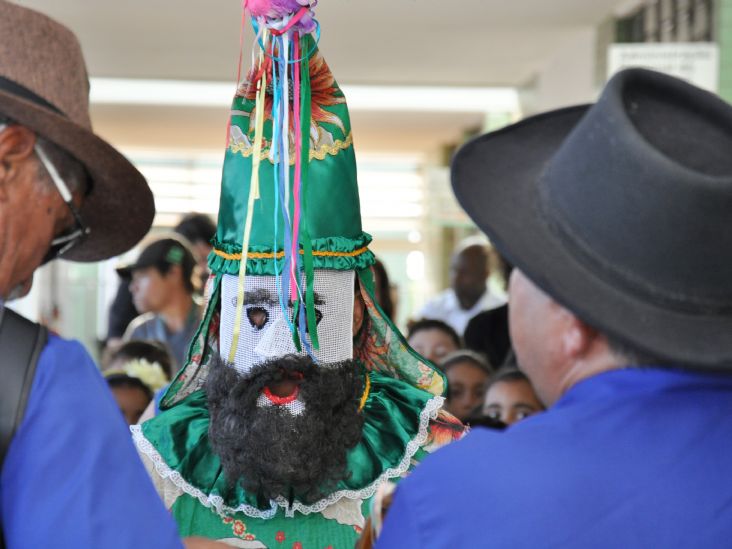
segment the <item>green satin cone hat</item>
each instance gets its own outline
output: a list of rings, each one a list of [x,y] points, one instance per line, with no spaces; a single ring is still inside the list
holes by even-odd
[[[252,17],[259,46],[252,71],[243,79],[232,105],[222,180],[218,228],[209,262],[212,273],[206,289],[206,312],[189,350],[187,364],[172,383],[160,403],[161,413],[141,426],[132,426],[133,438],[165,504],[177,520],[181,536],[201,535],[248,547],[353,547],[369,514],[374,493],[389,481],[397,481],[432,450],[461,437],[464,429],[460,422],[442,410],[446,385],[444,375],[412,349],[375,301],[369,235],[362,230],[354,148],[346,100],[317,47],[318,32],[287,25],[310,12],[314,2],[279,20],[266,16]],[[326,353],[346,342],[347,359],[353,359],[364,384],[358,407],[363,420],[360,440],[346,455],[348,473],[323,498],[313,502],[294,492],[268,501],[228,480],[209,439],[210,413],[204,385],[211,365],[219,356],[242,373],[240,362],[226,358],[244,348],[257,366],[261,355],[249,339],[227,341],[229,325],[251,339],[257,333],[290,346],[300,333],[302,352]],[[265,324],[257,325],[241,312],[245,299],[251,309],[266,289],[268,310],[259,309]],[[311,325],[312,304],[322,297],[323,308],[335,305],[338,315],[325,312]],[[353,336],[353,308],[363,303],[364,316],[359,330]],[[234,302],[240,322],[232,323]],[[289,328],[275,333],[287,317]],[[309,317],[303,330],[303,312],[307,308]],[[313,360],[314,367],[332,362]],[[338,280],[338,284],[323,284],[324,280]],[[322,335],[308,339],[314,330]]]
[[[307,149],[307,168],[301,184],[299,241],[297,247],[301,261],[309,255],[313,268],[356,272],[367,309],[368,324],[355,341],[354,355],[364,361],[366,367],[406,381],[435,395],[442,395],[447,387],[443,374],[409,347],[401,333],[378,307],[373,297],[373,253],[367,248],[372,238],[362,229],[353,138],[346,99],[311,34],[302,37],[302,50],[309,56],[307,63],[310,103],[310,129],[303,132],[302,149]],[[271,73],[271,64],[279,62],[275,56],[261,58],[240,85],[232,105],[223,171],[217,232],[208,263],[213,275],[209,281],[207,311],[190,349],[188,362],[163,399],[161,407],[165,409],[202,386],[212,353],[218,353],[219,306],[222,276],[240,274],[247,219],[252,217],[247,249],[246,276],[282,275],[288,251],[283,204],[287,204],[291,218],[297,206],[295,188],[296,164],[293,132],[288,136],[287,159],[275,143],[279,138],[275,119],[283,114],[283,101],[273,93],[281,84],[268,81],[260,100],[264,107],[261,117],[261,143],[257,156],[257,106],[258,84],[263,68]],[[250,209],[249,204],[254,170],[258,174],[257,196]],[[287,115],[292,119],[294,115],[293,86],[290,82]],[[304,56],[299,63],[305,65]]]

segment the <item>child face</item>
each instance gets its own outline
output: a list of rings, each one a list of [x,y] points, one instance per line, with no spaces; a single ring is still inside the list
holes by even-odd
[[[510,425],[545,409],[537,397],[530,383],[524,380],[507,380],[494,383],[489,389],[486,395],[484,409],[484,414],[492,418],[497,419],[506,424]]]
[[[449,396],[446,406],[447,410],[462,421],[466,420],[474,411],[482,405],[489,379],[488,374],[468,361],[454,364],[447,370],[446,375],[448,379]]]
[[[141,389],[133,387],[127,387],[121,386],[111,388],[114,397],[128,425],[136,424],[150,402],[149,398]]]
[[[418,331],[411,336],[408,342],[411,347],[418,353],[434,364],[438,364],[446,355],[458,349],[451,337],[442,330],[429,328],[431,329],[423,329]]]
[[[167,275],[163,275],[154,267],[149,267],[136,270],[132,273],[132,278],[129,287],[133,300],[134,305],[138,312],[142,314],[148,312],[152,312],[157,313],[165,306],[168,299],[170,280],[172,280],[171,271]]]

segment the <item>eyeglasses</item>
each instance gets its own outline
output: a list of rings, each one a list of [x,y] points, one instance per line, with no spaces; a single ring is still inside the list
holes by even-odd
[[[49,158],[46,153],[40,145],[36,144],[35,151],[58,191],[64,201],[69,208],[75,221],[74,227],[70,230],[54,238],[51,242],[48,250],[43,259],[41,264],[45,264],[58,257],[63,255],[83,241],[86,236],[90,233],[90,228],[86,226],[82,220],[79,212],[73,203],[73,197],[68,187]]]

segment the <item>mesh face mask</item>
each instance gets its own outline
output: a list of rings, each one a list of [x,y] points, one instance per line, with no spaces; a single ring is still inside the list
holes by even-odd
[[[299,353],[295,346],[288,322],[294,315],[292,304],[286,302],[286,313],[283,313],[278,295],[277,280],[274,276],[252,276],[247,277],[245,281],[246,296],[234,366],[240,373],[247,373],[251,368],[267,359],[292,354],[306,355],[305,348]],[[312,353],[319,364],[326,364],[351,359],[353,354],[353,341],[352,332],[355,272],[351,271],[315,270],[314,275],[314,285],[317,328],[320,348]],[[229,356],[235,324],[238,277],[234,275],[224,275],[222,281],[220,337],[221,356]]]

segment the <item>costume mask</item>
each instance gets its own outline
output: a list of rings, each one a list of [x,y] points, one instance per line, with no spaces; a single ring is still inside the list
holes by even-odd
[[[273,276],[249,276],[246,280],[246,291],[239,339],[234,362],[235,369],[241,373],[246,374],[263,361],[291,354],[307,356],[306,345],[299,352],[294,343],[290,325],[294,316],[293,304],[280,299],[281,278]],[[312,343],[308,335],[307,346],[311,347],[312,357],[319,366],[351,359],[353,355],[352,330],[355,273],[351,271],[316,270],[314,274],[315,305],[319,343],[319,350],[312,349]],[[224,275],[222,280],[221,317],[220,331],[221,355],[225,357],[229,356],[236,317],[238,278],[232,275]]]

